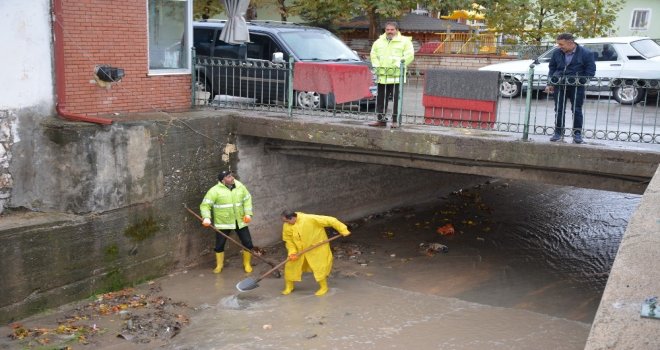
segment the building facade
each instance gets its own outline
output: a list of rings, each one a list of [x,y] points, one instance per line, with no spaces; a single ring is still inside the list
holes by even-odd
[[[113,117],[127,113],[177,111],[189,108],[191,104],[191,86],[192,0],[173,1],[159,0],[119,0],[115,1],[95,0],[82,1],[74,0],[3,0],[0,4],[3,19],[0,23],[0,33],[5,51],[0,57],[0,83],[4,88],[0,98],[0,214],[8,207],[20,207],[41,211],[58,210],[54,206],[40,200],[40,184],[48,183],[48,172],[38,168],[51,153],[45,135],[43,124],[54,118],[110,125]]]
[[[626,0],[619,14],[615,23],[613,35],[620,36],[647,36],[654,39],[660,39],[660,1],[656,0]]]

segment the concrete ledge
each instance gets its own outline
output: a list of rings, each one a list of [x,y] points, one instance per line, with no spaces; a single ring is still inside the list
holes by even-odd
[[[625,232],[610,273],[585,349],[589,350],[602,349],[660,349],[660,339],[657,335],[660,327],[660,319],[641,318],[640,314],[642,302],[648,297],[660,296],[660,270],[657,265],[660,258],[660,170],[659,168],[647,189]]]
[[[440,171],[534,181],[552,184],[642,194],[660,163],[660,148],[637,148],[633,145],[625,145],[631,148],[590,145],[557,144],[546,142],[523,142],[519,140],[520,135],[477,130],[422,126],[409,126],[393,131],[389,129],[369,127],[355,121],[298,117],[292,119],[258,112],[242,113],[236,111],[229,112],[238,134],[285,141],[296,141],[319,146],[316,151],[308,150],[306,155],[355,161],[356,157],[346,157],[349,152],[367,156],[362,161]],[[226,111],[216,111],[224,115]],[[324,146],[335,146],[330,149]]]

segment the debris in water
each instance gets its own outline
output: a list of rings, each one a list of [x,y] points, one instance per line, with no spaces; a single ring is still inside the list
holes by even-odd
[[[443,225],[445,226],[438,227],[436,232],[442,235],[453,235],[455,232],[454,227],[452,224],[448,223],[448,224]]]
[[[393,232],[389,231],[383,233],[383,237],[389,239],[393,239],[395,235]]]
[[[431,243],[422,243],[421,242],[420,247],[423,253],[429,256],[432,256],[440,252],[444,253],[448,253],[448,247],[445,245],[435,242]]]

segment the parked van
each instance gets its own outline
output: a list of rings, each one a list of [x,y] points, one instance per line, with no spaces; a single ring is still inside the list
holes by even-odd
[[[369,65],[364,61],[341,40],[325,29],[290,23],[263,21],[247,22],[251,42],[239,45],[227,43],[218,39],[226,21],[194,22],[193,27],[194,46],[198,57],[202,56],[221,60],[212,60],[212,65],[199,64],[196,71],[198,84],[203,86],[214,96],[219,94],[252,98],[261,103],[283,103],[287,98],[288,77],[284,68],[291,56],[294,62],[340,63]],[[316,92],[295,91],[295,105],[304,108],[326,108],[335,106],[333,94],[323,95]],[[371,90],[374,97],[377,90],[374,85]],[[368,100],[362,100],[360,104],[369,104]]]

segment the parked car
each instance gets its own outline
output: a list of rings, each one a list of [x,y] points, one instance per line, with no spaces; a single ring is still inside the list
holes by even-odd
[[[633,104],[643,100],[647,92],[657,94],[658,84],[660,77],[660,45],[651,39],[644,37],[611,37],[604,38],[579,39],[575,41],[590,50],[594,55],[596,62],[596,79],[592,79],[588,87],[590,91],[606,91],[611,90],[615,100],[622,104]],[[480,70],[501,72],[503,80],[500,85],[500,96],[509,98],[516,97],[526,88],[529,66],[535,62],[533,89],[543,90],[547,83],[548,65],[553,52],[559,48],[555,47],[540,55],[536,60],[519,60],[491,65],[480,68]]]
[[[341,40],[325,29],[297,24],[266,21],[257,21],[247,22],[251,40],[246,44],[230,44],[220,40],[219,36],[226,21],[213,21],[193,22],[193,41],[197,56],[204,56],[216,59],[223,59],[223,66],[198,66],[196,79],[199,86],[205,88],[213,96],[217,94],[252,98],[265,103],[287,101],[288,78],[283,64],[292,57],[294,62],[338,63],[368,65],[369,63],[363,60]],[[294,91],[295,105],[305,108],[330,108],[334,106],[334,94],[323,95],[313,91]],[[374,97],[377,91],[374,83],[371,90]],[[362,100],[358,103],[369,105],[370,100]]]

